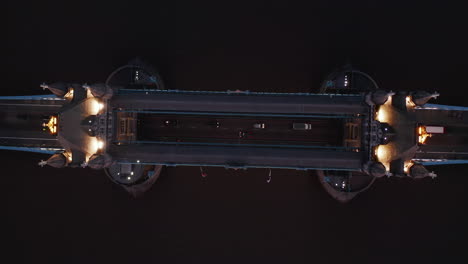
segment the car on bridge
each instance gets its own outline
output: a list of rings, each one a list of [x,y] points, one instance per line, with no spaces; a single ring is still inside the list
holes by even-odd
[[[208,122],[208,125],[215,128],[219,128],[220,126],[220,122],[216,120]]]
[[[176,120],[165,120],[164,123],[165,126],[168,127],[177,127],[178,125],[178,121]]]
[[[265,129],[265,123],[255,123],[254,125],[253,123],[253,128],[258,129]]]
[[[311,124],[307,123],[293,123],[293,130],[311,130],[312,128]]]

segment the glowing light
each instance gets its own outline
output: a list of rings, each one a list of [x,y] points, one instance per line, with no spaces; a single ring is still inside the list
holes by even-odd
[[[378,110],[375,115],[375,119],[380,122],[391,123],[392,119],[393,119],[392,114],[392,96],[389,96],[387,101],[383,105],[379,106]]]
[[[88,153],[93,154],[97,153],[98,149],[98,141],[96,137],[89,137],[88,146]]]
[[[127,180],[131,180],[131,177],[127,177]]]
[[[94,97],[91,92],[91,88],[90,90],[88,86],[86,88],[87,98]]]
[[[414,102],[412,100],[410,96],[406,96],[406,106],[408,107],[412,107],[416,106]]]
[[[407,173],[408,173],[409,169],[414,163],[412,161],[408,161],[404,163],[404,172]]]
[[[377,112],[376,119],[380,122],[388,122],[388,114],[386,110],[385,109],[381,109]]]
[[[69,163],[72,162],[72,153],[70,152],[64,152],[63,154],[67,159],[67,160]]]
[[[385,156],[386,158],[386,153],[384,148],[381,144],[380,146],[376,147],[375,152],[375,154],[379,160],[382,160]]]
[[[49,123],[44,123],[43,125],[44,127],[48,127],[50,133],[54,135],[55,134],[57,133],[57,118],[58,117],[52,116],[48,122]]]
[[[389,169],[389,164],[391,160],[392,156],[391,152],[391,148],[387,145],[380,145],[375,148],[375,155],[378,161],[382,163],[386,168],[387,172]]]
[[[426,141],[428,137],[432,137],[432,134],[427,133],[426,128],[423,126],[419,126],[418,129],[418,143],[421,144],[425,144]]]
[[[97,143],[97,149],[102,149],[104,146],[104,142],[102,140],[98,140]]]
[[[69,90],[64,96],[65,99],[70,100],[73,98],[74,92],[74,90],[75,89],[71,88]]]
[[[100,150],[104,148],[104,141],[100,140],[99,140],[95,137],[89,137],[88,146],[88,153],[93,154],[97,153]]]
[[[91,100],[90,109],[90,114],[93,115],[99,114],[104,107],[104,104],[97,99],[95,98],[93,98],[89,100]]]

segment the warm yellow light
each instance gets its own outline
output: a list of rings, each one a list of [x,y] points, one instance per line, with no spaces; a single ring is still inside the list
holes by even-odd
[[[406,96],[406,106],[413,107],[415,106],[414,102],[412,101],[410,96]]]
[[[97,99],[95,98],[93,98],[89,100],[91,100],[90,109],[90,113],[91,115],[95,115],[99,114],[104,107],[104,104]]]
[[[88,149],[87,151],[89,154],[90,155],[94,154],[98,152],[98,141],[96,137],[89,137],[88,142]]]
[[[375,150],[375,153],[378,159],[381,160],[385,155],[386,154],[385,151],[384,147],[381,145],[379,146],[377,146]]]
[[[407,173],[408,173],[409,169],[414,163],[411,161],[408,161],[404,162],[404,172]]]
[[[387,171],[389,170],[389,165],[391,158],[391,153],[389,148],[388,145],[380,145],[375,148],[375,155],[378,161],[380,162],[385,166]]]
[[[97,143],[97,149],[102,149],[104,146],[104,142],[102,140],[98,140]]]
[[[381,109],[377,112],[376,119],[380,122],[387,122],[388,120],[388,114],[386,110],[387,109]]]
[[[95,137],[90,137],[88,143],[88,151],[90,154],[94,154],[98,152],[100,150],[104,148],[104,141],[100,140],[99,140]]]
[[[72,162],[72,153],[70,152],[64,152],[63,154],[67,159],[67,160],[69,163]]]
[[[48,127],[50,133],[52,134],[56,134],[57,132],[57,118],[58,117],[52,116],[48,122],[49,123],[44,123],[43,125],[44,127]]]
[[[427,133],[427,132],[424,126],[419,126],[418,129],[418,143],[421,144],[425,144],[427,138],[432,136],[432,134]]]
[[[392,116],[391,118],[392,100],[392,96],[389,96],[387,101],[383,105],[379,106],[378,112],[376,112],[376,114],[375,119],[380,122],[390,123]]]
[[[87,98],[94,97],[91,92],[91,89],[86,89],[86,92]]]
[[[74,89],[72,88],[70,88],[68,92],[64,95],[64,98],[70,100],[73,98],[74,93]]]

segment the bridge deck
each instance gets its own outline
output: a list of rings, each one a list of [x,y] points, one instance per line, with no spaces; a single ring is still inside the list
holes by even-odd
[[[135,109],[150,110],[152,109],[174,111],[200,111],[223,112],[258,113],[286,113],[305,114],[309,113],[324,114],[344,114],[349,115],[366,113],[368,106],[365,104],[362,96],[334,96],[330,95],[304,96],[288,96],[268,95],[258,96],[254,95],[218,94],[182,94],[170,93],[148,94],[138,94],[115,95],[110,102],[113,109]]]
[[[306,145],[331,146],[343,146],[343,120],[339,119],[306,119],[266,118],[262,119],[231,117],[222,117],[222,118],[203,116],[198,117],[196,116],[192,117],[169,115],[143,114],[138,114],[137,140],[142,141],[192,142],[218,143],[247,144]],[[291,126],[295,123],[307,123],[312,125],[312,130],[293,130]],[[264,129],[254,128],[254,124],[266,124]],[[168,126],[164,121],[176,122],[178,123]],[[219,127],[216,127],[216,122],[218,122]],[[245,133],[245,135],[240,135],[240,133]]]
[[[145,144],[141,145],[135,144],[129,145],[112,145],[108,150],[111,155],[119,162],[150,164],[210,166],[253,167],[270,167],[300,169],[313,169],[360,170],[362,163],[362,156],[360,152],[342,151],[343,152],[322,150],[271,148],[267,147],[263,148],[243,146],[227,146],[223,147],[205,146],[175,145]]]

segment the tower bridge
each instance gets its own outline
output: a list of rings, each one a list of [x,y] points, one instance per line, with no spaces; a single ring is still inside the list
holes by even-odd
[[[156,181],[163,166],[215,166],[238,169],[259,168],[277,168],[315,171],[326,191],[339,201],[348,201],[371,186],[376,178],[387,176],[419,178],[436,176],[425,167],[430,165],[468,162],[468,122],[465,108],[427,104],[430,99],[437,97],[437,93],[414,91],[396,93],[379,89],[375,81],[366,74],[349,67],[337,70],[328,76],[318,93],[268,93],[244,91],[185,91],[165,89],[158,74],[144,65],[137,63],[119,68],[102,84],[84,85],[59,83],[41,86],[53,95],[0,97],[0,108],[2,127],[0,131],[0,149],[32,151],[51,154],[50,158],[39,163],[56,167],[87,167],[104,170],[110,179],[135,195],[143,193]]]

